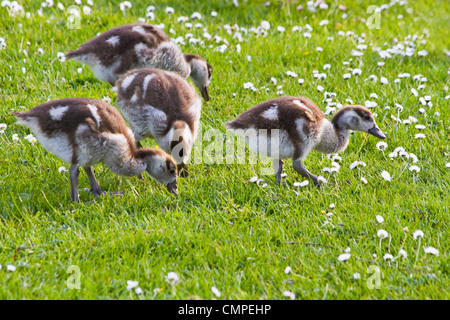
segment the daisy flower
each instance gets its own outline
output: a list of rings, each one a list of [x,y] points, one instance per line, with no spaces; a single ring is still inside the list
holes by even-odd
[[[424,235],[423,231],[419,230],[417,230],[413,233],[413,237],[415,241],[418,237],[419,239],[423,237],[424,237]]]
[[[386,142],[380,141],[382,142],[378,142],[376,145],[377,149],[381,151],[384,151],[387,147],[388,146]]]
[[[382,171],[381,174],[382,178],[386,181],[391,181],[391,177],[389,173],[386,171]]]
[[[337,259],[339,261],[344,261],[348,260],[351,256],[351,254],[349,253],[345,253],[340,255],[339,255]]]
[[[214,286],[212,287],[211,288],[211,289],[213,293],[216,297],[220,298],[221,294],[219,290]]]
[[[389,235],[387,231],[383,229],[381,229],[377,231],[377,236],[382,239],[388,237]]]
[[[128,291],[138,286],[138,281],[136,281],[128,280],[127,283],[127,289]]]
[[[166,279],[166,281],[172,285],[176,285],[180,280],[178,275],[174,272],[169,272],[165,279]]]
[[[283,296],[288,297],[292,300],[296,299],[295,298],[295,294],[287,290],[283,292]]]
[[[436,248],[432,247],[424,247],[424,249],[425,253],[429,253],[434,255],[439,256],[439,252]]]
[[[393,256],[390,254],[385,254],[383,257],[384,260],[389,260],[387,259],[393,260]]]

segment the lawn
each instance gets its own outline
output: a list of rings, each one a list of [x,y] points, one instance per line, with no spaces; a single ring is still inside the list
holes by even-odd
[[[0,14],[0,299],[429,299],[450,299],[449,282],[450,130],[450,3],[446,1],[329,1],[308,5],[306,1],[134,1],[121,12],[120,1],[81,1],[79,28],[73,28],[67,9],[77,1],[57,1],[51,6],[42,7],[38,1],[19,1],[23,10],[2,0]],[[97,80],[86,65],[63,58],[62,54],[110,28],[143,20],[159,26],[187,52],[205,57],[214,69],[210,89],[211,101],[203,102],[201,119],[203,134],[214,128],[225,135],[225,123],[256,104],[283,95],[310,97],[330,118],[342,104],[359,104],[369,107],[387,138],[385,147],[377,145],[380,140],[360,132],[353,133],[348,147],[337,159],[313,151],[303,164],[313,173],[328,180],[318,189],[311,183],[303,187],[293,184],[306,180],[293,170],[291,160],[286,161],[284,183],[278,187],[273,176],[262,174],[263,164],[210,163],[206,161],[190,164],[190,177],[179,180],[177,198],[145,174],[144,179],[119,177],[102,165],[95,166],[97,177],[104,191],[124,190],[124,195],[94,198],[87,190],[89,182],[83,171],[80,176],[80,203],[71,202],[68,165],[28,137],[30,130],[16,124],[11,112],[28,110],[46,101],[74,97],[117,100],[110,84]],[[200,158],[213,144],[205,133],[195,146]],[[366,9],[374,3],[382,9],[377,20]],[[142,144],[154,147],[154,141],[147,139]],[[153,3],[155,10],[147,15],[147,7]]]

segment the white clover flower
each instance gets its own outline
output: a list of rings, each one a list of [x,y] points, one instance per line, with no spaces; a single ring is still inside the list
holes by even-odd
[[[143,290],[139,287],[138,286],[135,290],[135,293],[139,295],[142,294]]]
[[[351,254],[349,253],[345,253],[340,255],[339,255],[337,259],[339,261],[344,261],[348,260],[351,256]]]
[[[448,163],[446,163],[445,166],[446,168],[450,168],[450,162]]]
[[[415,241],[418,238],[423,238],[424,236],[424,235],[423,231],[419,230],[417,230],[413,233],[413,237]]]
[[[19,134],[13,134],[12,139],[14,141],[19,141],[20,139],[18,135]],[[0,133],[2,133],[1,131]]]
[[[381,174],[382,178],[386,181],[391,181],[391,177],[389,173],[386,171],[382,171]]]
[[[416,172],[420,172],[420,168],[419,167],[414,165],[415,166],[410,166],[409,169],[410,171],[414,172],[418,173]]]
[[[384,260],[386,260],[390,259],[392,261],[393,260],[393,256],[390,254],[385,254],[383,257]]]
[[[399,255],[403,256],[403,258],[407,258],[407,252],[405,250],[401,249],[399,251]]]
[[[285,274],[289,274],[292,270],[290,266],[287,266],[284,271]]]
[[[321,92],[324,90],[323,86],[319,85],[318,84],[317,89],[320,93]]]
[[[419,124],[415,126],[416,129],[421,130],[425,129],[426,127],[423,125]]]
[[[8,271],[14,272],[16,269],[16,267],[12,265],[6,265]]]
[[[288,297],[292,300],[296,299],[295,298],[295,294],[287,290],[283,292],[283,296]]]
[[[211,14],[212,17],[216,17],[217,16],[217,12],[216,11],[212,11]]]
[[[361,181],[365,184],[369,183],[368,182],[364,177],[361,177]]]
[[[304,79],[298,79],[298,82],[301,86],[304,82]]]
[[[436,248],[432,247],[424,247],[424,249],[425,253],[429,253],[434,255],[439,256],[439,252]]]
[[[165,9],[165,13],[169,14],[173,14],[174,13],[174,9],[172,7],[168,7]]]
[[[323,67],[324,70],[329,70],[331,68],[331,64],[325,64]]]
[[[388,237],[389,235],[387,231],[383,229],[381,229],[377,231],[377,236],[382,239]]]
[[[376,145],[377,149],[381,151],[384,151],[388,146],[386,142],[380,141],[382,142],[378,142]]]
[[[285,28],[281,26],[278,26],[277,28],[277,32],[278,31],[281,33],[285,32]]]
[[[384,222],[384,218],[380,215],[376,215],[376,218],[379,223],[383,223]]]
[[[411,93],[415,96],[417,97],[418,96],[418,92],[415,90],[417,89],[411,88]]]
[[[329,24],[329,21],[326,19],[325,19],[319,22],[319,24],[320,26],[324,26]]]
[[[353,277],[353,279],[357,280],[361,278],[361,277],[360,273],[354,273],[352,277]]]
[[[388,84],[388,79],[384,77],[381,77],[380,80],[381,83],[384,84]]]
[[[350,247],[347,247],[344,251],[345,253],[349,253],[351,251]]]
[[[149,12],[155,11],[156,7],[155,9],[155,6],[151,5],[147,7],[146,11]]]
[[[169,272],[167,276],[166,277],[166,281],[172,285],[176,285],[180,280],[178,275],[174,272]]]
[[[343,78],[346,79],[347,79],[351,78],[351,74],[349,73],[345,73],[344,75],[343,73]]]
[[[375,93],[371,93],[370,96],[370,98],[377,99],[378,97],[379,96]]]
[[[0,126],[0,134],[4,133],[7,127],[8,126],[4,123],[1,123]]]

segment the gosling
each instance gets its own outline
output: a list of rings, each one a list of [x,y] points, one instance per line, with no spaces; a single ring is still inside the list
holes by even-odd
[[[146,170],[150,176],[160,183],[164,184],[170,192],[177,194],[177,168],[172,158],[162,150],[146,148],[137,150],[133,134],[118,111],[104,101],[82,98],[70,98],[47,102],[37,106],[26,112],[13,112],[17,119],[17,123],[29,127],[45,149],[56,155],[64,161],[71,163],[70,169],[71,199],[77,203],[79,199],[78,188],[79,167],[83,167],[90,181],[91,191],[95,197],[100,196],[103,192],[94,174],[93,166],[98,163],[104,163],[113,173],[124,176],[136,176]]]
[[[304,177],[312,180],[316,186],[321,186],[318,177],[311,173],[303,166],[302,162],[312,149],[327,154],[338,153],[345,150],[349,142],[349,130],[366,132],[380,139],[387,139],[376,124],[372,113],[364,107],[357,105],[344,107],[329,121],[325,115],[313,101],[304,97],[282,97],[264,102],[251,108],[240,115],[234,120],[226,123],[226,127],[236,133],[245,135],[250,150],[257,152],[266,152],[267,156],[272,157],[275,170],[276,183],[280,186],[282,178],[283,163],[281,159],[292,158],[294,169]],[[275,139],[271,139],[271,135],[279,134]]]
[[[147,137],[154,138],[160,148],[172,155],[178,166],[180,175],[184,177],[188,175],[187,163],[194,143],[197,137],[201,112],[201,100],[195,88],[179,75],[173,72],[157,69],[146,68],[133,70],[122,76],[116,84],[117,92],[117,104],[124,117],[128,121],[140,148],[140,141]]]
[[[183,54],[181,50],[163,31],[152,25],[141,23],[126,25],[114,28],[103,33],[83,44],[78,49],[67,52],[66,57],[89,65],[95,77],[102,81],[106,81],[113,85],[121,75],[133,69],[144,68],[157,68],[172,71],[185,78],[189,77],[199,89],[205,101],[209,101],[209,85],[212,74],[212,68],[205,59],[197,55]]]

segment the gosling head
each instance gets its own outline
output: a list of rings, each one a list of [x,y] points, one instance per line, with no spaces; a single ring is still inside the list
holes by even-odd
[[[136,156],[142,158],[147,165],[146,170],[150,176],[160,183],[166,186],[167,190],[173,194],[177,195],[177,167],[175,163],[171,157],[167,153],[160,149],[144,148],[146,149],[139,149]]]
[[[206,60],[199,56],[195,55],[186,54],[184,55],[186,62],[190,65],[191,72],[189,76],[197,87],[198,87],[201,92],[203,98],[206,102],[210,99],[209,94],[209,84],[211,79],[212,73],[212,69]]]
[[[380,139],[386,139],[386,137],[379,128],[376,124],[375,120],[372,113],[367,109],[365,107],[356,105],[357,106],[347,106],[343,108],[333,117],[332,122],[337,129],[349,130],[360,131],[366,132]]]

